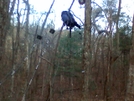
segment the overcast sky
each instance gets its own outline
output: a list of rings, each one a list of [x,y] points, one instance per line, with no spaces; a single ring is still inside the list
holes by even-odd
[[[60,28],[62,24],[61,17],[61,12],[64,10],[68,10],[68,9],[70,6],[72,2],[72,0],[55,0],[54,6],[53,6],[52,10],[54,13],[49,15],[49,17],[48,21],[50,21],[52,18],[56,26],[54,27],[59,28]],[[29,0],[30,4],[33,5],[34,9],[39,12],[43,12],[48,11],[49,8],[53,0]],[[133,11],[134,0],[122,0],[122,10],[124,11],[131,16],[133,15],[133,13],[134,9]],[[75,1],[71,10],[76,14],[74,15],[76,15],[83,20],[84,18],[84,8],[81,7],[83,6],[80,6],[77,0],[75,0]],[[101,4],[101,0],[93,0],[95,1],[99,4],[101,5],[100,2]],[[80,22],[79,20],[75,18],[78,22],[79,24]]]
[[[49,17],[48,21],[50,21],[50,19],[53,19],[56,26],[54,27],[59,28],[62,26],[61,16],[61,12],[65,10],[69,10],[68,9],[70,6],[72,2],[72,0],[55,0],[54,6],[53,6],[52,10],[54,13],[49,15]],[[30,4],[34,5],[34,9],[39,12],[41,12],[48,11],[53,0],[47,0],[47,3],[46,1],[45,3],[46,0],[30,0]],[[82,7],[78,4],[77,0],[76,0],[73,5],[71,10],[76,14],[74,15],[77,15],[80,19],[81,17],[83,21],[84,17],[84,8],[79,8]],[[80,22],[79,20],[75,18],[78,23],[80,23]]]

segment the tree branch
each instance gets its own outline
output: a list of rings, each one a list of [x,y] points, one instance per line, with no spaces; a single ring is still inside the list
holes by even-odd
[[[68,10],[69,11],[70,11],[72,7],[75,0],[73,0]]]
[[[44,28],[45,25],[48,17],[52,8],[54,4],[55,0],[53,0],[53,1],[50,7],[48,12],[47,13],[46,17],[42,25],[42,26],[41,30],[40,35],[42,35]]]

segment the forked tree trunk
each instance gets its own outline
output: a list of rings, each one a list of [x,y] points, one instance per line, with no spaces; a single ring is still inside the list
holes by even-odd
[[[127,85],[126,96],[126,100],[124,101],[133,101],[134,99],[134,16],[133,14],[133,19],[132,32],[132,48],[130,52],[130,63],[129,67],[128,80]]]
[[[91,58],[92,58],[91,54],[92,56],[91,51],[91,0],[85,0],[85,24],[84,35],[84,39],[83,48],[84,46],[83,51],[83,68],[85,72],[84,75],[83,86],[82,90],[83,88],[83,92],[82,96],[81,101],[88,101],[89,95],[89,80],[91,77],[90,68],[91,70]]]

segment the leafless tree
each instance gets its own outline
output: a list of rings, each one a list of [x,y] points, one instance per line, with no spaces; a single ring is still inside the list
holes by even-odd
[[[83,53],[83,61],[82,59],[83,63],[82,62],[83,66],[84,67],[82,67],[85,72],[84,74],[83,85],[83,92],[82,96],[81,101],[88,101],[89,95],[89,80],[91,80],[91,61],[92,57],[91,46],[91,0],[86,0],[85,3],[85,23],[84,27],[85,25],[84,32],[84,37],[83,48],[84,46]]]
[[[130,60],[129,67],[128,80],[127,85],[126,98],[127,101],[132,101],[134,98],[134,81],[133,83],[134,79],[134,74],[133,76],[134,72],[134,16],[133,14],[132,28],[132,47],[130,53]]]
[[[2,61],[2,59],[5,53],[5,43],[7,32],[8,32],[7,27],[11,26],[10,25],[10,19],[9,10],[10,0],[4,1],[6,0],[1,0],[0,3],[0,58],[1,64],[0,62],[1,66],[4,61]]]
[[[117,45],[117,51],[119,48],[119,31],[118,33],[119,27],[118,29],[119,24],[118,26],[120,16],[121,8],[121,6],[122,0],[119,0],[118,10],[117,14],[116,23],[116,33]]]

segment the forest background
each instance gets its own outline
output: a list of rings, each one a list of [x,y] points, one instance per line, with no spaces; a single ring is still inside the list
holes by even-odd
[[[57,15],[52,18],[57,17],[61,19],[59,14],[53,11],[53,7],[58,0],[53,0],[49,6],[48,11],[36,12],[33,6],[29,0],[0,0],[0,101],[70,101],[124,101],[122,100],[133,101],[134,99],[134,38],[134,20],[133,11],[129,12],[125,11],[122,4],[123,0],[101,0],[103,1],[100,5],[98,2],[89,0],[73,0],[69,5],[66,10],[69,10],[75,17],[82,27],[81,29],[74,28],[72,31],[72,38],[68,38],[69,32],[62,24],[62,21],[58,19],[59,23],[54,22],[58,20],[51,20],[51,14]],[[72,8],[76,8],[75,3],[79,4],[80,9],[83,11],[83,15],[78,15],[77,13],[73,12]],[[83,1],[85,3],[82,5],[79,3]],[[57,26],[61,25],[61,28],[57,28]],[[130,1],[130,4],[133,4],[133,1]],[[128,9],[130,7],[128,4]],[[51,31],[54,30],[54,33]],[[44,6],[48,4],[46,3]]]

